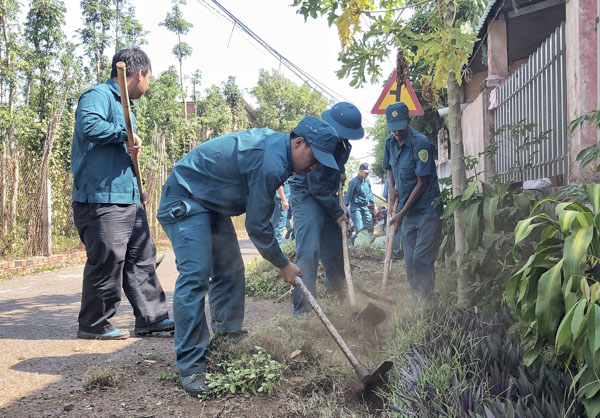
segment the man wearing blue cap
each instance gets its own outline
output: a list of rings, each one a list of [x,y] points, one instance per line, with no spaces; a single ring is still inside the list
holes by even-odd
[[[360,111],[352,104],[345,102],[340,102],[322,113],[322,118],[335,129],[339,138],[333,155],[339,168],[333,168],[321,165],[314,171],[304,175],[295,174],[290,181],[291,201],[294,213],[294,227],[296,242],[297,263],[304,273],[303,281],[314,296],[316,296],[316,278],[319,259],[323,263],[325,274],[325,288],[328,293],[339,294],[343,290],[344,276],[342,245],[342,238],[340,226],[347,218],[339,203],[338,193],[340,181],[345,181],[344,165],[348,159],[352,148],[348,140],[361,138],[365,135],[361,123],[362,119]],[[295,289],[293,293],[294,314],[300,314],[310,311],[310,307],[299,290]]]
[[[348,187],[348,191],[343,202],[346,206],[350,205],[350,216],[353,222],[356,235],[364,229],[370,232],[373,230],[373,223],[371,214],[368,205],[371,204],[374,206],[375,215],[377,215],[377,209],[374,197],[372,193],[370,182],[367,177],[370,173],[370,165],[366,162],[362,162],[359,167],[359,174],[351,180]]]
[[[297,275],[302,275],[301,269],[286,258],[275,238],[270,220],[274,207],[273,197],[276,191],[292,173],[305,174],[321,164],[336,170],[337,165],[333,156],[338,135],[325,121],[312,117],[305,117],[294,129],[290,136],[267,129],[252,129],[215,138],[193,149],[175,165],[163,188],[158,218],[172,244],[179,273],[174,293],[173,306],[174,312],[176,365],[179,370],[180,382],[185,391],[194,396],[209,389],[205,382],[205,351],[209,342],[209,332],[204,312],[205,297],[208,292],[211,315],[211,325],[214,332],[235,340],[245,336],[241,328],[244,317],[245,283],[244,266],[235,230],[230,217],[246,213],[245,227],[250,238],[261,255],[280,269],[284,280],[292,284]]]
[[[433,145],[424,135],[409,127],[409,114],[407,105],[401,102],[389,105],[386,109],[387,128],[392,134],[386,138],[382,167],[388,172],[389,190],[388,209],[391,215],[396,198],[398,202],[396,212],[389,222],[401,228],[401,241],[404,254],[407,277],[414,297],[428,295],[433,292],[435,277],[434,263],[441,243],[442,226],[440,217],[443,209],[441,204],[436,205],[432,203],[440,194],[435,163],[433,159]]]

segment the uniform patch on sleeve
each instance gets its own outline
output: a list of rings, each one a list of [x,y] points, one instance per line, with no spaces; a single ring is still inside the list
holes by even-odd
[[[422,150],[418,152],[418,155],[421,161],[423,162],[427,162],[428,160],[428,151],[426,150]]]

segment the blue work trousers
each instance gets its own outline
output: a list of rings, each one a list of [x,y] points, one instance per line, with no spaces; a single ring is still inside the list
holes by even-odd
[[[230,217],[206,209],[199,203],[181,194],[179,190],[170,192],[170,186],[164,185],[158,218],[172,244],[179,274],[174,291],[173,306],[175,326],[175,339],[176,364],[182,377],[206,371],[205,351],[209,343],[210,335],[205,315],[205,298],[208,293],[211,316],[211,325],[213,332],[231,332],[240,330],[244,319],[245,285],[244,266],[235,230]]]
[[[358,234],[361,230],[365,229],[372,233],[373,226],[372,217],[370,212],[367,206],[360,206],[350,205],[350,215],[354,225],[355,234]]]
[[[296,263],[303,273],[302,280],[313,295],[317,297],[316,284],[317,270],[321,259],[325,272],[325,288],[327,293],[343,295],[344,275],[341,229],[331,217],[327,214],[322,206],[309,194],[303,191],[296,193],[292,190],[292,204],[294,212],[294,228],[296,240],[296,249],[297,259]],[[294,314],[301,314],[313,310],[299,290],[295,288],[293,292],[293,298]]]
[[[279,199],[275,199],[275,206],[274,211],[272,215],[271,222],[273,226],[275,237],[278,243],[281,245],[283,234],[284,229],[286,225],[287,219],[288,211],[283,209],[282,201]]]
[[[146,327],[168,318],[166,297],[155,271],[156,249],[150,233],[144,209],[142,203],[130,204],[90,203],[72,202],[74,223],[86,248],[87,260],[84,270],[83,277],[81,308],[78,319],[80,331],[101,334],[113,331],[115,328],[110,321],[117,311],[120,304],[122,288],[133,309],[136,328]]]
[[[404,251],[404,255],[407,278],[412,290],[414,296],[428,295],[434,291],[435,273],[434,264],[441,244],[442,228],[441,219],[436,214],[423,213],[419,214],[406,215],[402,221],[401,236],[402,250]]]

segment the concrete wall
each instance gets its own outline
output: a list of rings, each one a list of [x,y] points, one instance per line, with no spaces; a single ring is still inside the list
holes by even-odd
[[[484,122],[484,116],[482,99],[482,95],[480,95],[468,106],[463,110],[462,117],[463,142],[464,146],[464,156],[477,157],[479,153],[484,151],[484,134],[483,130]],[[477,169],[478,172],[485,170],[483,160],[481,157]],[[467,177],[475,173],[467,173]]]

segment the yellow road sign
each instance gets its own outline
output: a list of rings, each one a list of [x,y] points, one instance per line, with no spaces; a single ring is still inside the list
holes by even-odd
[[[395,70],[392,76],[384,88],[379,98],[371,111],[372,114],[385,114],[385,110],[388,105],[399,102],[402,102],[406,104],[409,110],[409,115],[414,116],[420,116],[424,115],[423,109],[415,94],[413,89],[408,79],[406,79],[405,83],[399,91],[398,84],[396,80],[397,74]]]

